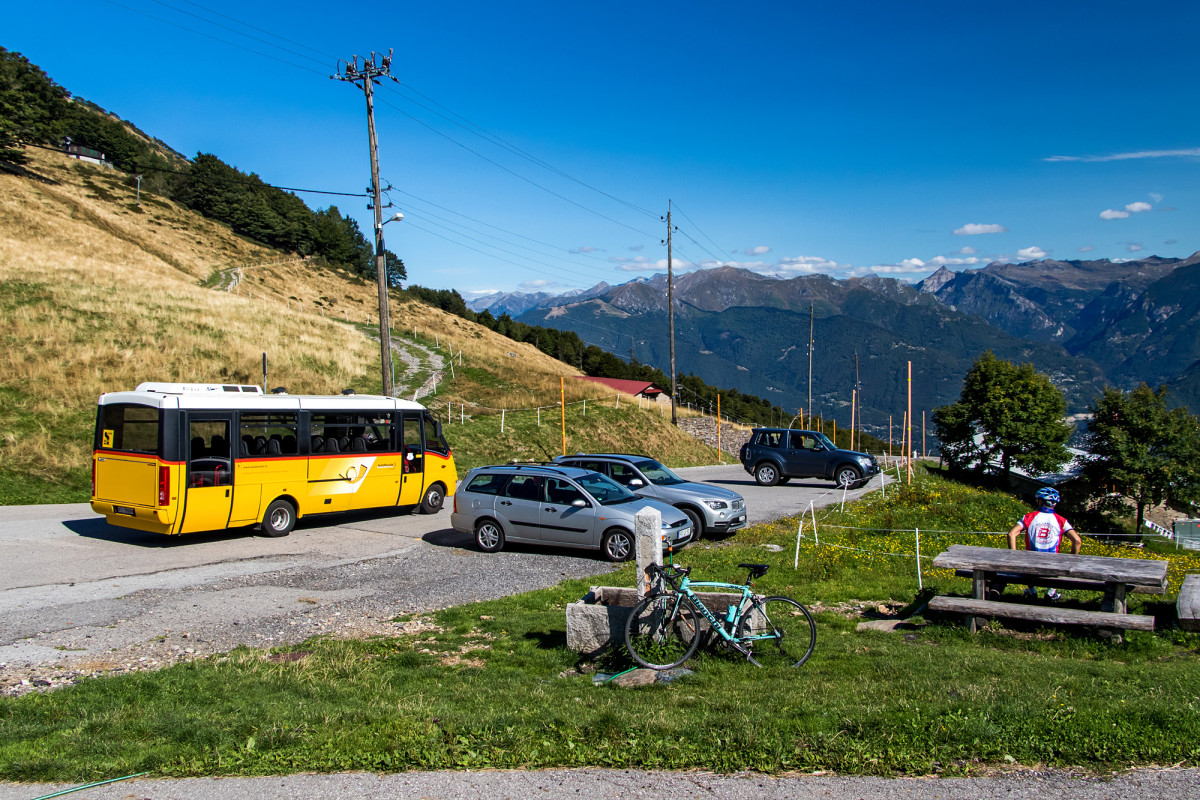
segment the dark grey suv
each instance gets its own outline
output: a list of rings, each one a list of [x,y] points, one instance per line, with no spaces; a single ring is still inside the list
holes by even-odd
[[[869,454],[838,449],[823,433],[805,430],[766,428],[755,428],[747,443],[740,450],[739,457],[743,466],[761,485],[770,486],[785,482],[791,478],[820,478],[832,480],[839,486],[855,487],[864,483],[880,471],[876,459]]]

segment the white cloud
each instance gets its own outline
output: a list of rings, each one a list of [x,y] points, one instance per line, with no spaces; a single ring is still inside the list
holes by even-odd
[[[1126,247],[1127,252],[1138,252],[1144,249],[1144,246],[1140,243],[1129,243]]]
[[[1161,203],[1163,199],[1163,195],[1156,193],[1150,193],[1149,196],[1154,202],[1156,204]]]
[[[1152,206],[1150,204],[1143,201],[1139,201],[1125,205],[1125,210],[1131,213],[1137,213],[1151,210]]]
[[[584,246],[577,248],[568,251],[574,254],[587,254],[595,252],[598,252],[598,248],[591,246]]]
[[[757,245],[759,246],[749,247],[744,250],[744,254],[750,256],[759,256],[771,252],[771,247],[764,245]]]
[[[1095,251],[1095,247],[1090,245],[1086,245],[1079,248],[1077,252],[1084,253]]]
[[[529,290],[539,290],[551,287],[558,286],[557,282],[545,279],[536,279],[520,283],[518,288]]]
[[[499,293],[503,290],[498,289],[486,289],[482,290],[468,290],[460,293],[467,298],[472,298]]]
[[[982,259],[972,256],[964,258],[940,256],[937,256],[927,262],[928,266],[938,267],[969,266],[980,264]],[[975,251],[971,250],[972,254]]]
[[[953,231],[953,235],[975,235],[1001,233],[1005,233],[1009,230],[1001,225],[995,224],[969,223]]]
[[[781,271],[788,273],[804,273],[831,272],[839,268],[838,262],[821,257],[807,256],[797,256],[781,258],[777,265]]]
[[[1104,220],[1121,219],[1127,218],[1131,215],[1128,213],[1130,212],[1110,209],[1106,209],[1100,213],[1099,217]]]
[[[1103,156],[1052,156],[1042,160],[1049,162],[1102,162],[1151,158],[1176,157],[1200,157],[1200,148],[1192,148],[1188,149],[1140,151],[1114,154]]]
[[[1047,253],[1039,247],[1035,246],[1028,247],[1018,250],[1017,256],[1024,260],[1037,260],[1047,258]]]
[[[963,246],[958,252],[962,255],[966,255],[968,256],[975,255],[977,252],[976,248],[968,246]]]

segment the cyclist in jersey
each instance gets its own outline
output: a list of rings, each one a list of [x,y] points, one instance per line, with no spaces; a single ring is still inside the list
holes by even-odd
[[[1057,513],[1055,509],[1061,498],[1058,490],[1046,486],[1035,493],[1038,510],[1026,514],[1008,533],[1009,549],[1018,549],[1017,544],[1019,535],[1024,534],[1025,549],[1040,552],[1058,552],[1064,538],[1071,542],[1071,554],[1079,554],[1083,540],[1066,519]],[[1057,589],[1049,589],[1046,596],[1053,600],[1060,595]],[[1032,587],[1027,587],[1025,594],[1032,597],[1037,597],[1037,591]]]

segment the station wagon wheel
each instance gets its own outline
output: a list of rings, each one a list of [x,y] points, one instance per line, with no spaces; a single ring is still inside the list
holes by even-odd
[[[475,525],[475,540],[478,547],[485,552],[497,552],[503,548],[505,539],[503,530],[499,523],[487,518],[482,518]]]
[[[604,534],[601,544],[602,553],[606,560],[616,562],[631,560],[634,554],[634,544],[632,534],[622,529],[611,529]]]
[[[755,473],[755,479],[760,485],[767,486],[775,486],[780,480],[780,473],[773,463],[764,463],[757,467]]]
[[[262,532],[268,537],[283,537],[288,535],[294,527],[296,519],[296,512],[294,507],[288,500],[278,499],[272,502],[265,513],[261,528]]]
[[[702,516],[695,510],[688,508],[682,508],[678,509],[689,519],[692,527],[692,534],[690,538],[679,544],[685,544],[698,541],[702,538],[704,527],[704,521]]]
[[[445,497],[444,489],[440,483],[435,483],[427,489],[420,504],[420,511],[424,514],[436,514],[442,509]]]
[[[837,486],[851,488],[861,480],[861,475],[856,467],[849,465],[843,465],[836,471],[835,480]]]

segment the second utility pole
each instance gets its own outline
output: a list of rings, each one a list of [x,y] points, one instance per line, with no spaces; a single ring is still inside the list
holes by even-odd
[[[360,68],[358,55],[345,64],[344,73],[331,77],[354,84],[364,91],[367,107],[375,238],[375,255],[379,300],[379,315],[383,395],[393,397],[393,384],[388,293],[388,283],[383,233],[382,206],[372,88],[376,78],[381,76],[390,77],[391,49],[387,57],[380,57],[376,64],[377,55],[373,50],[369,61],[364,57]]]
[[[676,397],[677,393],[675,351],[673,299],[672,229],[671,220],[671,202],[669,199],[668,212],[666,217],[667,231],[668,293],[668,306],[670,350],[671,388],[671,414],[672,424],[677,426],[677,420]]]

